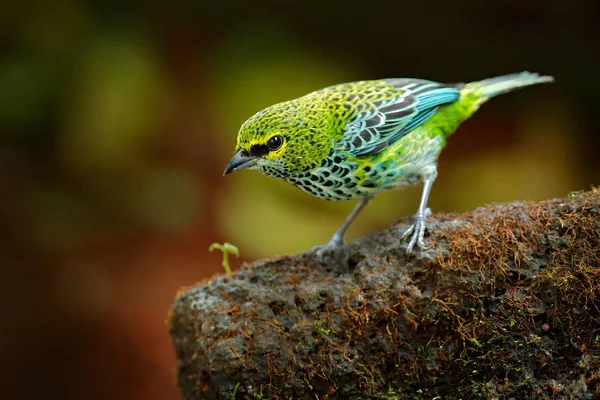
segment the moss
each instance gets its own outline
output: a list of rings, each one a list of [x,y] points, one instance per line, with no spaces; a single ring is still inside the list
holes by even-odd
[[[321,320],[317,320],[314,324],[316,334],[319,335],[328,335],[332,332],[330,331],[332,330],[324,328],[325,322]]]

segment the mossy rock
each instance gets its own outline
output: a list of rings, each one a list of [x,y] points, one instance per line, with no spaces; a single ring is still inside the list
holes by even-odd
[[[311,253],[249,263],[231,276],[221,276],[182,291],[176,299],[168,322],[180,363],[178,377],[183,399],[600,399],[600,191],[594,190],[551,201],[496,204],[464,214],[433,215],[428,221],[428,249],[408,258],[399,236],[411,220],[404,219],[387,230],[350,243],[320,261]]]

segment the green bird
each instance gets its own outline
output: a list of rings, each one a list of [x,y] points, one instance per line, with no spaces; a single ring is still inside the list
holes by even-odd
[[[402,237],[412,236],[405,251],[410,254],[415,245],[425,249],[423,238],[426,227],[426,218],[431,212],[427,207],[428,198],[437,173],[437,159],[449,136],[488,99],[521,87],[553,81],[553,77],[527,72],[522,72],[470,83],[446,84],[426,80],[405,78],[362,81],[339,84],[316,91],[299,98],[274,105],[257,113],[246,121],[239,131],[235,153],[225,169],[223,175],[246,168],[260,171],[268,176],[286,181],[314,196],[327,200],[359,199],[358,204],[326,245],[319,248],[319,256],[325,251],[342,245],[345,231],[358,214],[377,193],[423,181],[423,189],[419,207],[414,217],[414,222]]]

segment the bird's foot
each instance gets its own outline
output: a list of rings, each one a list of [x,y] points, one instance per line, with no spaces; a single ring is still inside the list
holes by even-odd
[[[403,234],[401,240],[412,234],[410,241],[407,246],[406,251],[407,254],[410,255],[416,243],[419,248],[424,249],[426,248],[423,238],[425,232],[426,226],[426,218],[431,214],[431,210],[428,208],[426,208],[424,213],[420,212],[420,211],[415,214],[413,223]]]
[[[343,242],[342,238],[335,234],[328,243],[324,245],[313,247],[310,252],[315,254],[319,262],[322,262],[324,259],[324,255],[329,252],[342,246]]]

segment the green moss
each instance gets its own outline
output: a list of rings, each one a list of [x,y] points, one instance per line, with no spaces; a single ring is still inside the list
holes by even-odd
[[[324,327],[325,325],[325,321],[319,320],[317,321],[314,322],[315,332],[320,335],[329,335],[331,332],[331,330]]]
[[[483,399],[487,400],[492,399],[492,394],[491,394],[489,389],[485,384],[479,383],[474,383],[471,387],[472,394],[478,399]]]

